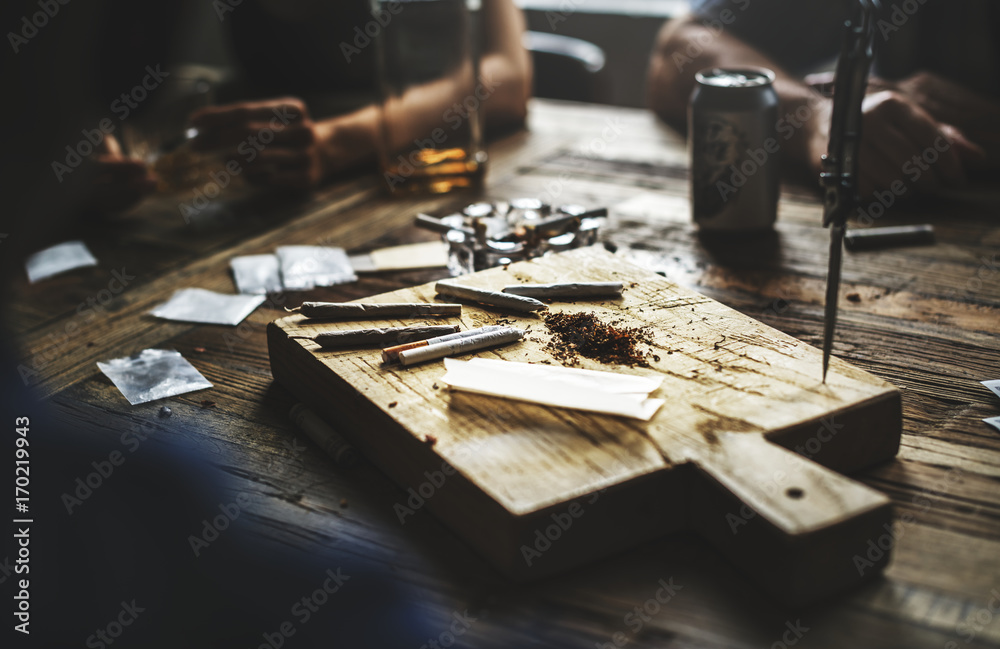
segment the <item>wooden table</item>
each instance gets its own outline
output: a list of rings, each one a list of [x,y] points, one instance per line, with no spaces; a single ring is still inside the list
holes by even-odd
[[[418,609],[429,627],[446,631],[455,610],[477,616],[456,646],[495,647],[554,646],[721,647],[963,647],[1000,645],[1000,434],[980,420],[1000,413],[1000,402],[978,382],[1000,376],[1000,267],[1000,227],[995,196],[920,200],[892,209],[877,224],[934,222],[939,242],[932,246],[847,255],[835,353],[901,388],[905,419],[899,458],[857,477],[891,496],[897,514],[892,561],[884,578],[836,600],[796,612],[776,605],[696,537],[665,538],[544,582],[516,586],[499,577],[475,553],[424,511],[400,524],[392,508],[407,494],[370,465],[340,469],[286,418],[295,399],[270,378],[264,325],[304,299],[348,300],[437,279],[442,271],[401,272],[302,294],[275,296],[237,328],[168,323],[143,315],[181,286],[234,292],[227,261],[235,255],[270,252],[280,244],[328,244],[357,250],[434,238],[410,224],[416,211],[442,213],[472,200],[469,196],[392,200],[381,195],[375,177],[347,179],[300,203],[256,198],[232,209],[233,219],[197,228],[184,224],[170,199],[141,207],[142,218],[111,219],[83,236],[101,264],[31,286],[17,277],[6,319],[36,390],[45,398],[46,415],[81,438],[103,439],[113,447],[127,431],[145,430],[154,441],[138,451],[151,462],[177,448],[194,449],[222,479],[218,502],[245,502],[240,534],[310,556],[365,558],[421,592]],[[806,188],[785,188],[775,236],[718,243],[700,239],[689,222],[684,141],[644,111],[534,101],[528,129],[492,144],[486,198],[537,196],[560,202],[629,207],[614,217],[603,235],[625,256],[815,346],[821,344],[827,241],[817,197]],[[95,364],[149,347],[174,348],[190,360],[216,387],[168,400],[173,416],[157,417],[163,402],[131,407]],[[112,268],[135,277],[92,318],[77,314],[77,306],[108,288]],[[644,619],[630,615],[656,594],[661,578],[681,586],[672,600]],[[51,477],[56,493],[72,486],[72,476]],[[186,547],[191,529],[176,529],[176,543]],[[274,609],[287,610],[288,602],[275,597]]]

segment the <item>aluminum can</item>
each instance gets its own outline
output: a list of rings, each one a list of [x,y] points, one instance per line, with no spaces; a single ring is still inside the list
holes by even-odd
[[[720,231],[751,231],[771,228],[776,220],[779,191],[779,141],[777,136],[778,98],[773,86],[775,73],[763,68],[715,68],[698,72],[688,112],[689,150],[691,169],[691,199],[693,220],[701,230]]]

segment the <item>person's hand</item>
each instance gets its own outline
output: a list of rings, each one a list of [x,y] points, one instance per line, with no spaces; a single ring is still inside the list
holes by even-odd
[[[1000,119],[1000,102],[986,98],[952,81],[931,73],[920,72],[898,83],[898,89],[925,110],[937,121],[953,125],[961,130],[967,138],[986,151],[989,167],[995,170],[1000,168],[1000,128],[996,127]]]
[[[1000,118],[1000,103],[987,99],[957,83],[932,73],[920,72],[905,79],[897,84],[897,89],[930,114],[935,120],[956,126],[962,130],[971,139],[978,142],[977,133],[982,130],[996,138],[999,131],[995,125]]]
[[[218,152],[227,160],[236,162],[251,182],[287,189],[304,190],[317,186],[331,173],[331,167],[324,148],[329,136],[327,127],[312,120],[304,103],[298,98],[283,98],[258,102],[247,102],[203,108],[192,115],[191,122],[199,133],[191,143],[196,150]]]
[[[910,96],[895,90],[883,90],[867,96],[863,103],[862,141],[859,152],[859,185],[862,196],[869,196],[876,190],[890,190],[899,195],[901,187],[927,192],[949,188],[960,188],[967,184],[970,171],[984,164],[986,159],[983,149],[972,141],[956,126],[937,119]]]
[[[125,157],[116,138],[109,134],[104,139],[89,159],[92,177],[85,200],[86,209],[101,212],[115,212],[122,211],[133,205],[155,189],[156,181],[146,165],[141,161]]]

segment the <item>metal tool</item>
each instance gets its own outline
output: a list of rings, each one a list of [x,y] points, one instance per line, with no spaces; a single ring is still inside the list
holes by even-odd
[[[878,7],[877,0],[857,0],[855,15],[845,22],[846,31],[835,75],[833,104],[828,152],[823,158],[820,182],[824,189],[824,209],[823,226],[831,228],[831,235],[825,306],[823,353],[823,382],[827,373],[836,323],[846,219],[859,203],[858,190],[858,154],[861,136],[862,106],[873,56],[872,51],[874,32],[873,16]]]

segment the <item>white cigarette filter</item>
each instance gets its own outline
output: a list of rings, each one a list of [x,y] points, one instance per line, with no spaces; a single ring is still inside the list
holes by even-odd
[[[483,333],[473,336],[451,340],[403,351],[398,354],[399,361],[403,366],[407,366],[487,348],[510,344],[521,340],[525,334],[525,330],[513,328],[505,328],[500,330]]]
[[[468,330],[404,344],[388,347],[382,350],[382,359],[384,363],[393,363],[399,361],[399,354],[403,351],[420,347],[425,347],[432,344],[476,336],[486,333],[511,328],[503,325],[491,325]]]
[[[524,284],[507,286],[503,289],[504,293],[533,298],[600,297],[619,297],[622,293],[624,285],[620,282],[575,282],[571,283],[541,284]]]
[[[547,305],[535,299],[511,294],[452,284],[444,282],[436,282],[435,289],[439,294],[515,311],[524,312],[533,312],[546,309]]]

